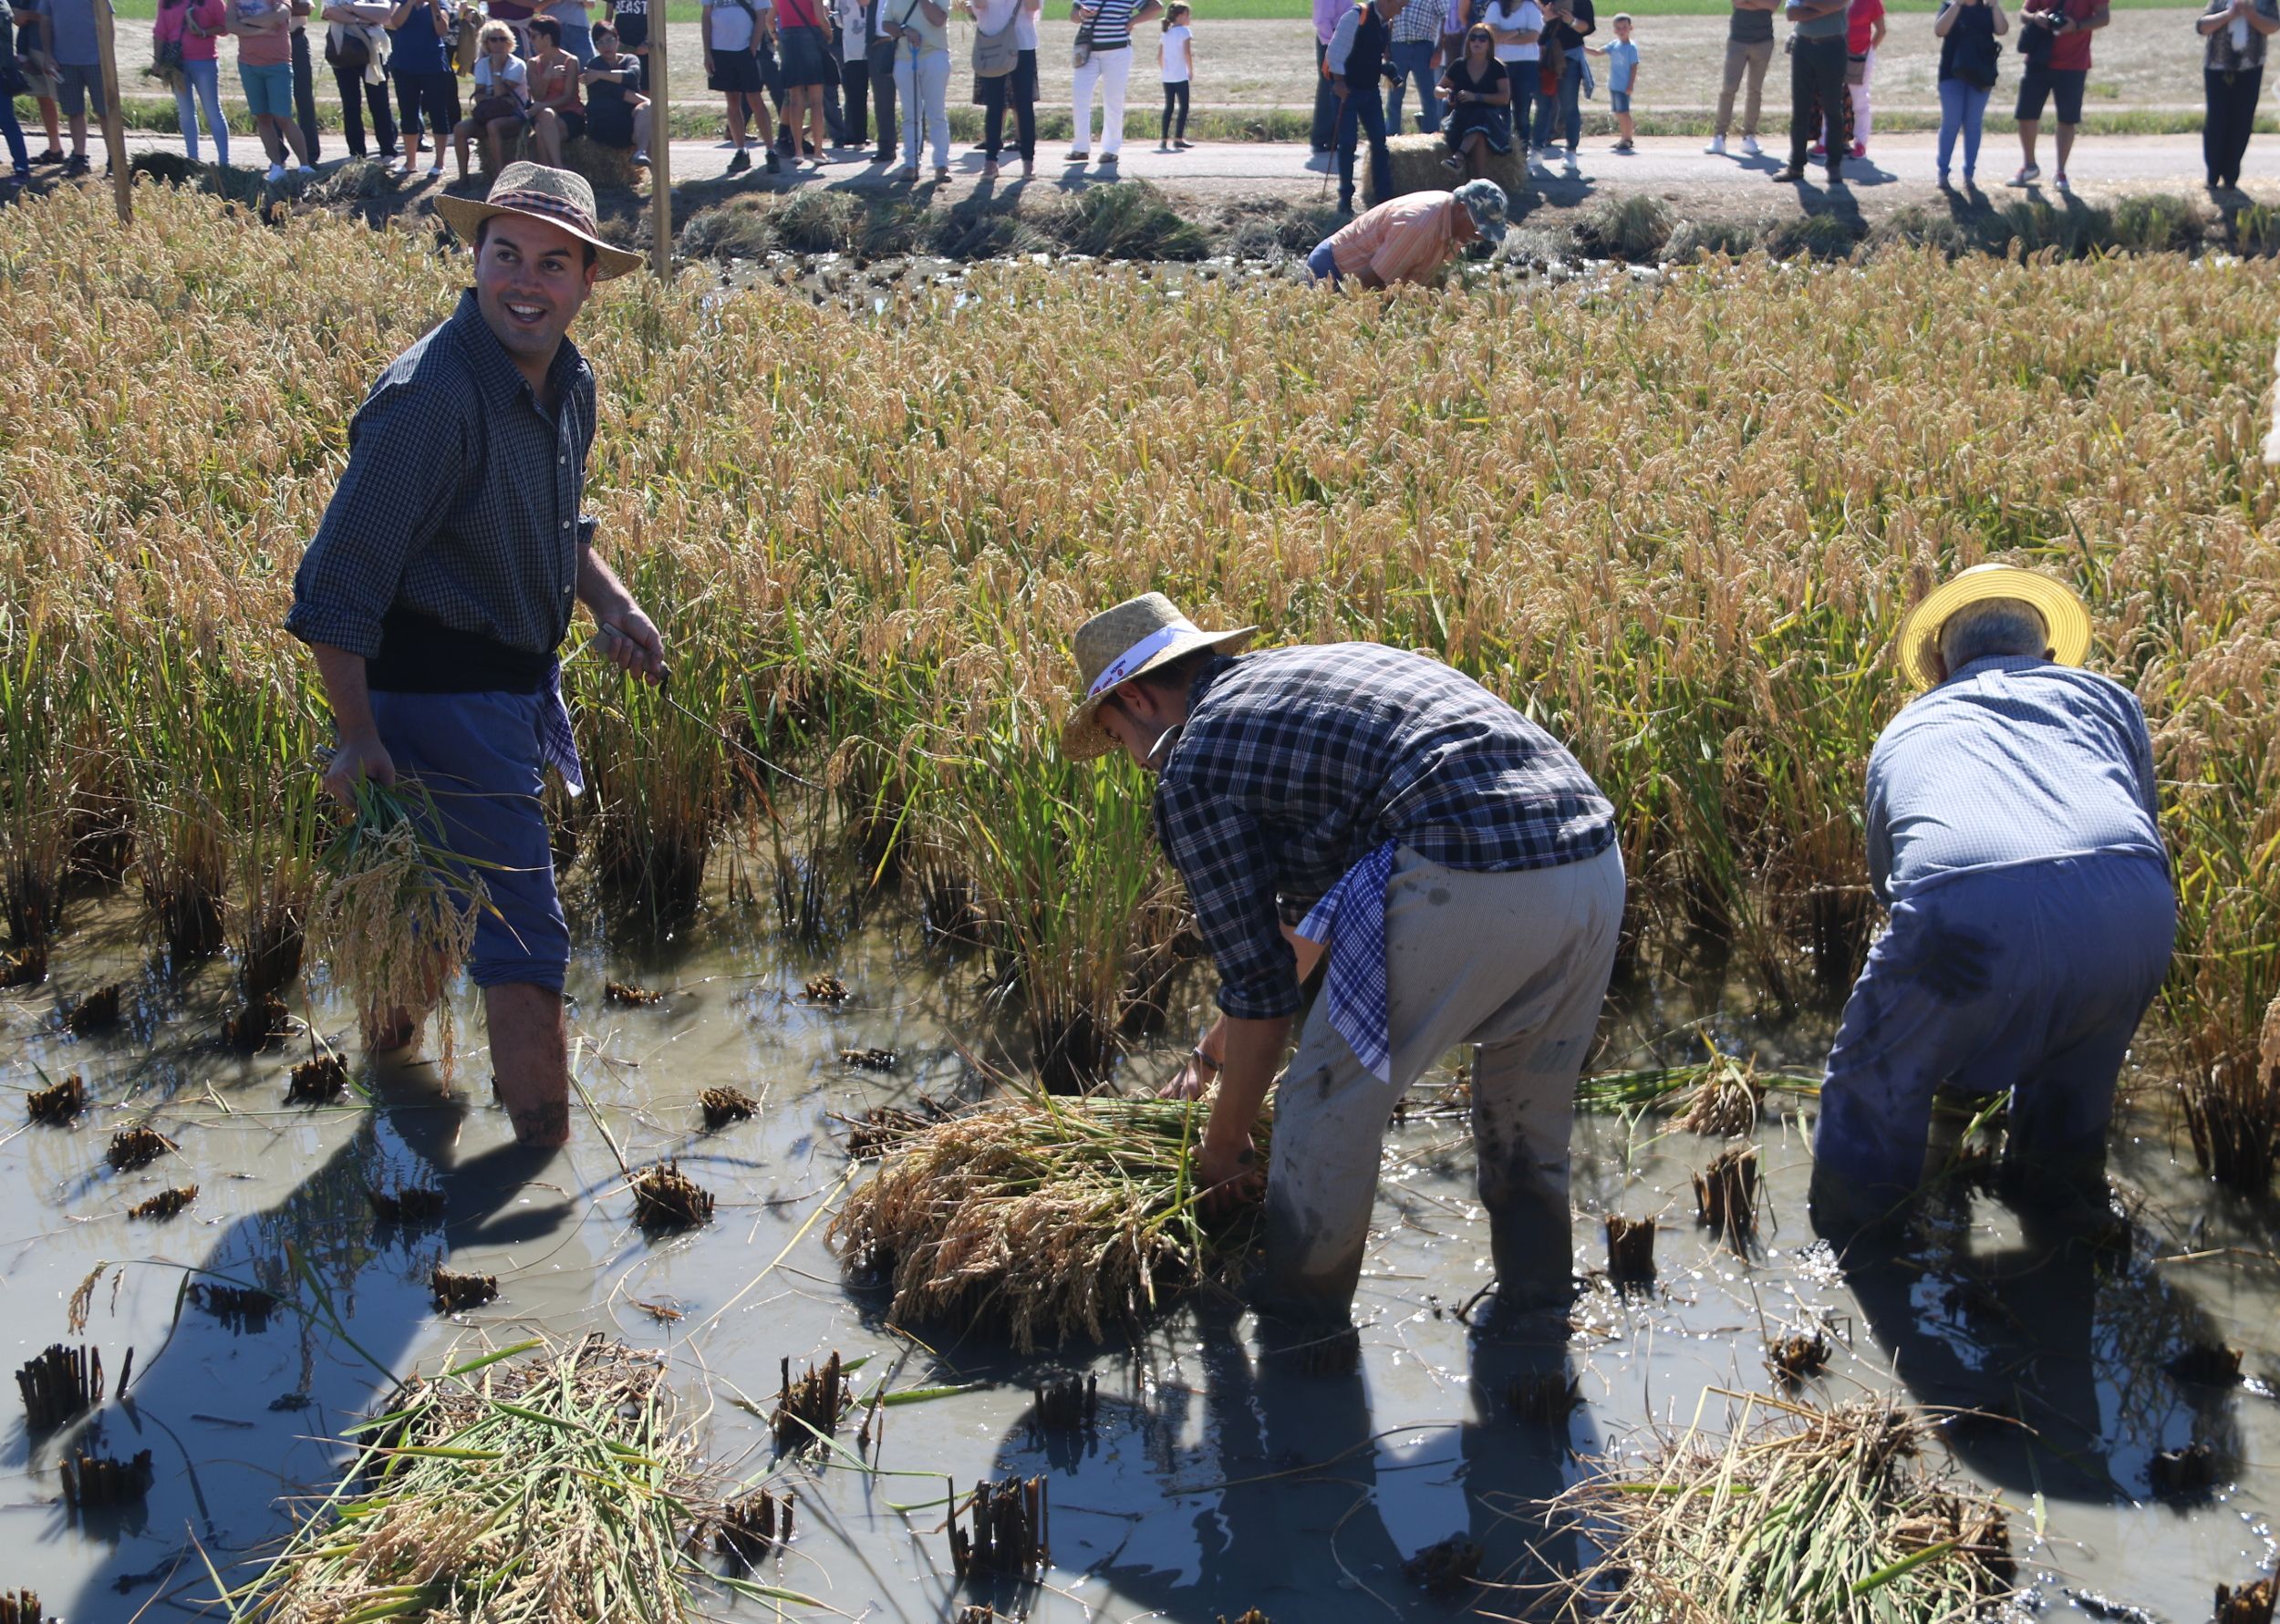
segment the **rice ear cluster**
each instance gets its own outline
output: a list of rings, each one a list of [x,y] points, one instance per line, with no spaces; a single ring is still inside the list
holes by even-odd
[[[1001,1325],[1021,1351],[1081,1334],[1103,1340],[1112,1323],[1129,1323],[1166,1296],[1233,1267],[1249,1246],[1258,1223],[1255,1208],[1218,1227],[1203,1222],[1189,1179],[1189,1152],[1200,1139],[1208,1107],[1197,1102],[1160,1100],[1055,1100],[1036,1096],[990,1104],[903,1133],[884,1147],[879,1170],[854,1192],[831,1226],[829,1236],[850,1268],[891,1268],[895,1320]]]

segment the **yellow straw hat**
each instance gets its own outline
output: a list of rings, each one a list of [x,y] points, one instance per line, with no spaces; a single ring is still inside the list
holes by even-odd
[[[1922,691],[1937,685],[1939,639],[1946,621],[1965,605],[1999,598],[2026,602],[2040,614],[2048,632],[2052,659],[2063,665],[2080,666],[2087,657],[2091,641],[2091,622],[2086,604],[2073,588],[2047,576],[2009,564],[1988,562],[1964,570],[1933,592],[1905,615],[1899,634],[1901,667],[1913,688]]]
[[[1116,740],[1101,726],[1096,717],[1101,703],[1118,687],[1200,649],[1238,648],[1259,629],[1254,626],[1224,632],[1207,632],[1197,627],[1162,594],[1151,593],[1118,605],[1087,620],[1074,634],[1073,647],[1083,695],[1063,723],[1061,743],[1066,756],[1080,761],[1108,754],[1117,748]]]
[[[591,183],[576,172],[519,160],[503,168],[484,200],[442,195],[434,200],[434,209],[472,245],[484,219],[509,214],[558,228],[596,250],[599,280],[608,280],[641,267],[642,256],[610,243],[600,236]]]

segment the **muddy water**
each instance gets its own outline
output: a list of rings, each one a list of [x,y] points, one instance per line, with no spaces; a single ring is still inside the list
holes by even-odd
[[[373,1101],[311,1111],[281,1106],[289,1053],[238,1060],[214,1042],[226,967],[176,982],[150,971],[96,911],[76,920],[50,985],[0,1000],[1,1078],[12,1090],[78,1070],[101,1103],[78,1128],[15,1131],[0,1149],[0,1292],[11,1368],[66,1334],[67,1298],[99,1263],[86,1332],[112,1371],[134,1349],[134,1384],[83,1430],[30,1442],[13,1404],[0,1440],[0,1588],[33,1588],[74,1624],[182,1614],[212,1590],[192,1541],[233,1575],[286,1526],[292,1498],[329,1485],[341,1452],[328,1440],[368,1411],[385,1371],[432,1368],[448,1350],[596,1329],[670,1352],[689,1393],[710,1392],[708,1440],[723,1472],[794,1484],[802,1530],[777,1578],[850,1616],[936,1621],[974,1598],[1049,1620],[1156,1617],[1199,1624],[1256,1606],[1284,1624],[1461,1614],[1404,1579],[1404,1559],[1459,1530],[1487,1548],[1484,1573],[1521,1582],[1573,1556],[1572,1536],[1546,1537],[1532,1506],[1577,1477],[1576,1454],[1642,1447],[1658,1428],[1723,1420],[1731,1392],[1768,1392],[1764,1336],[1814,1319],[1840,1344],[1822,1397],[1891,1389],[2009,1418],[1956,1428],[1957,1460],[2014,1508],[2014,1534],[2046,1616],[2206,1618],[2213,1582],[2247,1578],[2275,1554],[2263,1515],[2280,1484],[2280,1340],[2268,1220],[2209,1202],[2154,1112],[2132,1116],[2117,1161],[2135,1236],[2127,1262],[2055,1264],[1990,1196],[1960,1196],[1920,1255],[1865,1287],[1847,1281],[1804,1217],[1807,1153],[1794,1102],[1760,1133],[1771,1205],[1763,1242],[1746,1259],[1709,1246],[1693,1226],[1688,1178],[1716,1146],[1654,1122],[1586,1121],[1577,1137],[1577,1206],[1661,1217],[1658,1282],[1643,1293],[1594,1289],[1566,1340],[1477,1344],[1450,1312],[1488,1278],[1461,1120],[1417,1115],[1394,1129],[1360,1314],[1363,1360],[1351,1378],[1297,1371],[1228,1309],[1188,1308],[1153,1324],[1137,1345],[1025,1360],[970,1340],[919,1350],[883,1328],[880,1298],[846,1288],[821,1233],[845,1172],[832,1113],[969,1086],[952,1043],[989,1044],[1000,1019],[972,964],[944,963],[906,926],[879,921],[829,949],[787,951],[753,921],[722,913],[685,942],[636,956],[589,932],[573,970],[581,1076],[616,1141],[637,1164],[670,1154],[720,1196],[715,1224],[696,1236],[653,1242],[633,1228],[614,1156],[590,1120],[565,1153],[534,1162],[514,1153],[488,1091],[472,1008],[456,1095],[423,1070],[358,1073]],[[973,1381],[972,1391],[886,1412],[880,1476],[772,1464],[763,1423],[736,1403],[772,1395],[780,1359],[819,1360],[834,1349],[907,1386]],[[951,1583],[938,1505],[946,1485],[1014,1473],[1050,1474],[1054,1569],[1042,1589],[962,1593]],[[158,1480],[144,1506],[74,1520],[57,1504],[57,1447],[92,1431],[113,1455],[151,1450]],[[1036,1440],[1025,1423],[1031,1380],[1065,1368],[1098,1375],[1103,1409],[1089,1434]],[[2218,1449],[2220,1487],[2195,1505],[2151,1504],[2146,1474],[2153,1453],[2200,1438]],[[1506,1419],[1503,1394],[1521,1375],[1571,1369],[1585,1400],[1563,1432]],[[286,1301],[263,1323],[227,1322],[180,1296],[184,1266],[276,1290]],[[450,1200],[446,1226],[403,1235],[375,1228],[365,1189],[439,1181]],[[57,998],[128,975],[126,1030],[80,1043],[60,1035]],[[2217,1339],[2246,1350],[2249,1382],[2219,1391],[2183,1385],[2161,1368],[2185,1344]],[[425,1277],[441,1258],[501,1280],[496,1303],[452,1321],[430,1310]],[[109,1133],[146,1116],[179,1142],[179,1154],[137,1174],[104,1168]],[[760,1119],[708,1136],[696,1129],[698,1092],[726,1081],[763,1099]],[[1774,1057],[1810,1054],[1821,1031],[1757,1025],[1736,999],[1718,1029]],[[197,1201],[171,1222],[130,1220],[124,1208],[159,1187],[193,1183]],[[677,989],[658,1009],[605,1005],[606,977]],[[1688,1013],[1649,1007],[1622,1020],[1618,1050]],[[853,993],[838,1009],[806,1002],[803,981],[831,969]],[[345,1042],[347,1010],[320,982],[306,1009]],[[842,1049],[893,1049],[894,1072],[853,1070]],[[1525,1616],[1527,1590],[1482,1595],[1484,1613]],[[1595,1221],[1578,1221],[1579,1262],[1602,1261]]]

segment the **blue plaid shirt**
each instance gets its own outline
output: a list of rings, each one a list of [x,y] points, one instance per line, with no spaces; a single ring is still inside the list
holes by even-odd
[[[581,512],[586,465],[596,430],[595,376],[573,344],[563,342],[549,374],[556,406],[550,415],[483,319],[470,289],[451,315],[399,356],[378,379],[349,426],[349,460],[296,574],[286,629],[295,636],[372,658],[380,652],[384,615],[399,605],[459,632],[478,634],[514,651],[542,656],[558,646],[569,629],[580,555],[596,525]]]
[[[1996,657],[1974,662],[1901,710],[1873,748],[1867,773],[1865,833],[1871,877],[1879,895],[1890,903],[1962,873],[2071,857],[2125,853],[2165,863],[2151,744],[2142,711],[2133,695],[2105,677],[2028,657]]]
[[[1218,1007],[1236,1019],[1288,1017],[1301,1003],[1294,957],[1277,922],[1298,923],[1364,853],[1391,840],[1455,870],[1505,871],[1553,866],[1594,856],[1615,843],[1613,810],[1573,757],[1544,731],[1469,678],[1424,656],[1367,644],[1292,647],[1209,663],[1191,689],[1188,719],[1160,774],[1154,808],[1160,842],[1184,881],[1205,942],[1221,976]]]

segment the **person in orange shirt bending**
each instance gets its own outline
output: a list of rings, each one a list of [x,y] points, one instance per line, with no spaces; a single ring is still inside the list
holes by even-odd
[[[1507,197],[1494,181],[1474,179],[1453,191],[1410,192],[1376,205],[1319,243],[1305,263],[1317,284],[1338,287],[1350,278],[1373,290],[1402,282],[1428,283],[1452,257],[1475,242],[1502,243],[1507,232]]]

